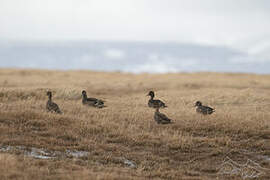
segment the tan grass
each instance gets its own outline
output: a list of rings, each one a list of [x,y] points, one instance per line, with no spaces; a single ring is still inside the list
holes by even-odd
[[[10,154],[0,153],[0,179],[146,179],[150,178],[161,179],[200,179],[233,178],[237,179],[241,177],[224,177],[217,174],[219,166],[223,160],[227,156],[240,162],[245,162],[249,158],[260,163],[264,168],[270,168],[270,161],[259,159],[259,155],[270,156],[270,75],[264,75],[212,73],[187,73],[154,75],[150,74],[133,74],[78,71],[56,71],[34,70],[0,69],[0,146],[4,145],[33,147],[61,151],[68,149],[89,151],[88,158],[70,159],[42,160],[33,159],[17,153]],[[147,107],[148,97],[145,96],[149,90],[154,90],[157,97],[165,101],[169,108],[160,110],[174,120],[172,125],[157,125],[153,119],[154,110]],[[81,93],[83,89],[87,91],[88,95],[103,99],[107,107],[102,109],[86,107],[81,104]],[[193,105],[196,100],[200,100],[204,103],[216,108],[216,113],[210,116],[204,117],[196,113]],[[57,103],[63,111],[62,115],[46,112],[45,107],[47,90],[51,90],[53,94],[53,101]],[[124,157],[137,163],[136,169],[128,168],[120,159]],[[269,174],[265,174],[261,179],[269,179]]]

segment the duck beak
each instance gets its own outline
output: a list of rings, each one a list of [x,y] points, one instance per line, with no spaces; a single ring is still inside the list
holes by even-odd
[[[146,96],[150,96],[148,93]]]

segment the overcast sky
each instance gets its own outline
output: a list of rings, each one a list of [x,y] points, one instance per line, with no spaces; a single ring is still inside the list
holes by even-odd
[[[210,45],[226,46],[246,52],[252,55],[260,56],[270,59],[270,0],[0,0],[0,39],[25,40],[119,40],[160,41],[169,41]]]

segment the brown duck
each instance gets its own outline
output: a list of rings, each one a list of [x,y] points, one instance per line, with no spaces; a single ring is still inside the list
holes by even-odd
[[[201,102],[199,101],[198,100],[195,104],[196,110],[196,112],[200,113],[204,115],[209,115],[213,113],[214,112],[216,111],[212,108],[207,106],[203,106]]]
[[[58,105],[52,101],[52,95],[51,91],[49,91],[47,92],[48,100],[46,106],[46,110],[49,112],[55,112],[60,114],[62,113]]]
[[[99,99],[93,98],[88,98],[87,95],[86,91],[84,89],[82,92],[82,104],[85,105],[91,106],[99,108],[101,108],[105,107],[104,105],[104,101]]]
[[[150,98],[148,102],[148,106],[154,108],[163,108],[167,107],[164,102],[160,101],[162,100],[154,99],[154,97],[155,95],[153,91],[151,91],[146,95],[149,96],[150,96]]]
[[[171,123],[171,119],[170,119],[164,114],[159,112],[159,108],[156,108],[156,110],[154,116],[154,120],[159,124],[167,124]]]

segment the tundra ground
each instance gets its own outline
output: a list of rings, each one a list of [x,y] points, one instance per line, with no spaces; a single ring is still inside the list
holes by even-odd
[[[241,166],[243,173],[231,173],[225,174],[226,167],[228,172],[239,165],[231,167],[223,161],[229,158],[240,165],[248,161],[255,172],[259,171],[259,179],[270,179],[270,75],[215,73],[145,74],[110,73],[85,71],[58,71],[34,70],[0,69],[0,180],[17,179],[58,179],[62,180],[77,179],[203,179],[241,179],[250,174],[252,170],[245,166]],[[87,152],[88,156],[78,157],[58,157],[47,159],[39,159],[26,155],[22,151],[16,150],[3,151],[3,147],[39,148],[51,152],[82,151]],[[147,106],[148,98],[146,94],[151,90],[155,91],[157,98],[163,100],[169,108],[159,110],[173,120],[173,124],[163,125],[156,124],[153,118],[155,111]],[[96,97],[104,100],[107,107],[100,109],[83,106],[81,102],[81,90],[86,90],[89,97]],[[63,114],[48,113],[45,109],[47,98],[46,93],[49,89],[53,94],[53,101],[58,104]],[[197,100],[216,109],[215,113],[209,116],[202,116],[196,113],[194,104]],[[132,162],[135,166],[128,165],[125,160]]]

